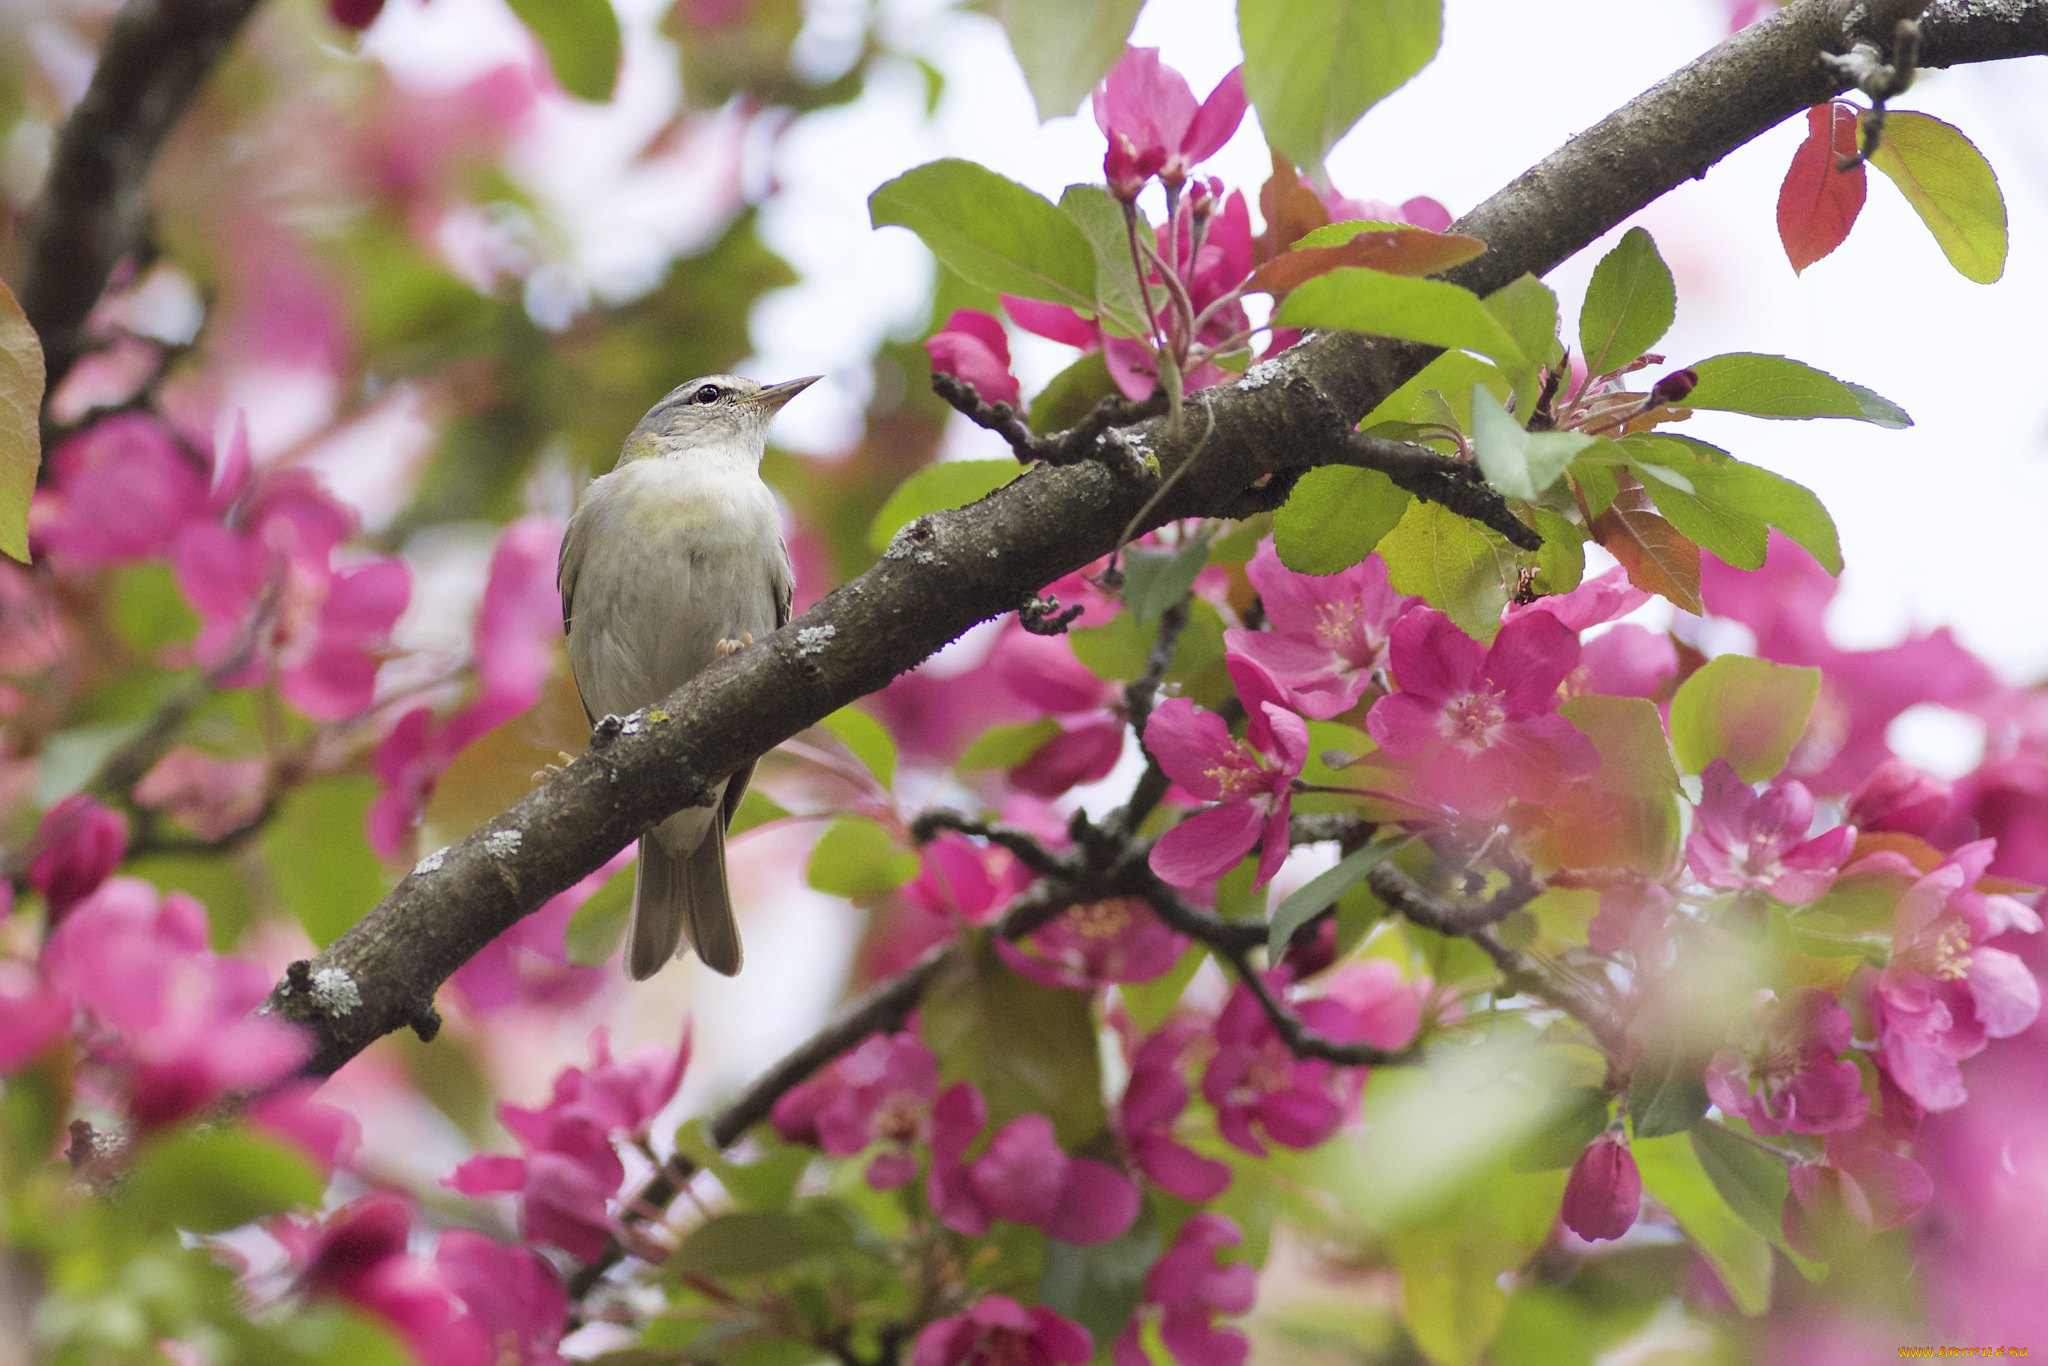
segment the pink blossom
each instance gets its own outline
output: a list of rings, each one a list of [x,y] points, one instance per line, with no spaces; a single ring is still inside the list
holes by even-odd
[[[217,842],[250,824],[262,809],[268,792],[269,761],[262,754],[230,759],[209,755],[189,745],[178,745],[165,754],[136,785],[132,795],[139,806],[165,812],[206,841]]]
[[[63,995],[50,989],[34,969],[14,959],[0,959],[0,1078],[20,1070],[68,1032],[72,1014],[71,1004]]]
[[[1325,719],[1339,715],[1356,703],[1385,666],[1389,632],[1394,622],[1413,602],[1392,590],[1384,561],[1376,554],[1337,574],[1317,577],[1293,572],[1281,562],[1269,539],[1261,542],[1246,572],[1266,611],[1267,630],[1255,631],[1233,628],[1224,632],[1227,647],[1259,664],[1285,689],[1289,703],[1308,718]]]
[[[209,516],[212,476],[206,458],[186,448],[153,416],[126,412],[106,419],[61,443],[51,455],[51,486],[35,498],[32,522],[38,544],[58,560],[83,567],[117,565],[165,556],[186,523]]]
[[[624,850],[497,936],[455,971],[448,981],[472,1011],[487,1015],[517,1007],[567,1009],[587,1001],[609,978],[602,968],[571,962],[566,936],[572,918],[630,859],[630,850]]]
[[[1327,1060],[1297,1058],[1277,1034],[1252,992],[1240,983],[1227,1000],[1210,1033],[1215,1047],[1203,1076],[1202,1092],[1216,1112],[1219,1133],[1232,1145],[1257,1157],[1267,1154],[1266,1139],[1288,1148],[1313,1148],[1333,1135],[1357,1101],[1363,1069],[1340,1069]],[[1293,1009],[1306,1027],[1336,1041],[1367,1041],[1383,1047],[1400,1047],[1408,1038],[1367,1037],[1358,1013],[1335,999],[1323,998],[1297,1003]],[[1277,993],[1287,985],[1283,973],[1268,972],[1269,989]]]
[[[119,864],[125,852],[128,829],[126,819],[81,792],[62,799],[46,813],[32,842],[37,851],[28,868],[28,882],[45,896],[53,920],[98,887]]]
[[[1058,719],[1062,729],[1009,774],[1012,783],[1022,791],[1041,797],[1055,797],[1080,784],[1107,777],[1122,753],[1124,722],[1120,690],[1079,663],[1066,637],[1041,637],[1016,626],[1005,629],[990,653],[990,666],[1007,689],[1038,714]]]
[[[1650,958],[1660,953],[1667,941],[1667,931],[1676,902],[1670,890],[1661,883],[1633,877],[1599,888],[1599,911],[1588,927],[1588,945],[1597,952],[1613,955],[1630,951]]]
[[[382,10],[385,0],[327,0],[330,17],[339,25],[357,31],[365,30],[374,22]]]
[[[1736,890],[1756,888],[1789,905],[1808,905],[1828,892],[1854,844],[1855,831],[1847,826],[1836,827],[1810,839],[1805,838],[1813,820],[1814,799],[1802,783],[1782,778],[1761,794],[1739,778],[1726,758],[1714,760],[1702,775],[1703,793],[1686,846],[1687,860],[1696,876],[1708,886]]]
[[[1947,818],[1953,805],[1954,786],[1929,775],[1902,760],[1889,759],[1872,772],[1850,798],[1845,813],[1846,822],[1862,830],[1896,832],[1926,836]]]
[[[1086,1329],[1039,1305],[1027,1309],[1006,1296],[991,1293],[964,1312],[935,1320],[918,1333],[910,1366],[1079,1366],[1093,1358],[1093,1343]]]
[[[303,470],[284,470],[263,475],[247,490],[236,511],[234,528],[208,523],[190,524],[178,537],[170,555],[179,587],[202,619],[194,651],[200,663],[221,672],[228,686],[255,686],[275,672],[280,692],[292,706],[316,721],[349,719],[368,707],[382,650],[410,595],[410,572],[397,557],[373,556],[338,564],[338,547],[354,530],[354,516]]]
[[[313,1098],[323,1082],[309,1079],[284,1083],[250,1102],[242,1112],[252,1127],[289,1142],[330,1174],[351,1164],[361,1144],[361,1126],[352,1113]]]
[[[1640,1173],[1627,1147],[1612,1133],[1604,1133],[1590,1144],[1573,1166],[1564,1195],[1561,1218],[1570,1230],[1589,1241],[1618,1239],[1633,1226],[1639,1211],[1642,1192]]]
[[[1849,1014],[1832,995],[1815,988],[1801,988],[1765,1004],[1740,1027],[1740,1039],[1716,1053],[1705,1071],[1707,1094],[1724,1112],[1746,1119],[1757,1133],[1768,1136],[1786,1132],[1825,1133],[1853,1127],[1870,1108],[1856,1065],[1840,1056],[1850,1047],[1852,1027]]]
[[[1304,767],[1308,750],[1307,724],[1285,706],[1279,687],[1256,663],[1232,654],[1225,660],[1247,711],[1246,736],[1240,740],[1231,736],[1223,719],[1183,698],[1171,698],[1156,707],[1146,725],[1145,744],[1169,777],[1190,795],[1218,805],[1179,822],[1156,842],[1148,859],[1154,872],[1171,885],[1191,889],[1213,883],[1257,845],[1262,851],[1254,886],[1265,884],[1278,869],[1288,851],[1292,785]]]
[[[1659,698],[1677,677],[1679,665],[1677,647],[1669,635],[1624,622],[1583,642],[1581,661],[1568,686],[1571,691],[1605,696]]]
[[[1820,1163],[1795,1163],[1789,1170],[1790,1194],[1781,1216],[1783,1231],[1792,1246],[1806,1256],[1823,1259],[1845,1233],[1861,1244],[1868,1234],[1898,1227],[1914,1217],[1928,1202],[1934,1188],[1925,1170],[1898,1150],[1898,1145],[1884,1131],[1882,1121],[1873,1117],[1857,1128],[1830,1135],[1825,1141],[1825,1160]]]
[[[1541,597],[1526,604],[1510,605],[1503,618],[1507,620],[1534,613],[1548,614],[1574,633],[1621,618],[1650,601],[1652,595],[1630,583],[1621,569],[1617,568],[1584,581],[1568,592]]]
[[[1198,1205],[1212,1200],[1228,1186],[1232,1175],[1227,1164],[1198,1154],[1174,1137],[1174,1130],[1192,1095],[1183,1070],[1188,1047],[1203,1031],[1202,1025],[1188,1018],[1167,1023],[1137,1046],[1130,1056],[1130,1076],[1116,1113],[1115,1127],[1126,1154],[1149,1180],[1172,1195]]]
[[[546,1260],[527,1248],[507,1246],[481,1234],[461,1229],[449,1229],[439,1235],[433,1266],[443,1284],[462,1302],[470,1319],[492,1346],[491,1366],[561,1366],[564,1361],[558,1350],[567,1314],[567,1294],[558,1274]]]
[[[1531,803],[1549,800],[1597,770],[1599,758],[1590,741],[1557,713],[1560,686],[1579,661],[1578,639],[1549,612],[1527,612],[1505,623],[1491,647],[1483,647],[1435,609],[1419,608],[1407,612],[1392,628],[1388,658],[1399,690],[1377,700],[1367,717],[1367,730],[1389,755],[1419,767],[1425,789],[1467,817],[1495,814],[1512,797]]]
[[[1018,380],[1010,373],[1011,360],[1006,332],[997,317],[974,309],[956,309],[949,317],[944,327],[923,342],[935,373],[953,376],[970,384],[984,403],[1005,404],[1021,411],[1024,405]]]
[[[1160,977],[1179,961],[1188,941],[1165,925],[1141,900],[1121,899],[1076,905],[1028,937],[1022,944],[998,939],[996,951],[1014,970],[1044,986],[1087,990],[1112,982],[1146,982]]]
[[[1149,178],[1157,175],[1170,191],[1177,191],[1193,166],[1222,148],[1242,121],[1246,106],[1240,69],[1231,70],[1198,108],[1185,79],[1160,61],[1157,49],[1129,47],[1096,89],[1092,100],[1095,117],[1109,144],[1104,165],[1110,188],[1120,199],[1133,200]]]
[[[536,1108],[501,1105],[500,1118],[521,1144],[524,1156],[480,1155],[460,1165],[443,1183],[467,1194],[516,1193],[521,1196],[521,1228],[527,1238],[558,1246],[586,1262],[600,1255],[615,1228],[607,1207],[626,1175],[613,1145],[615,1139],[646,1140],[652,1121],[678,1089],[690,1052],[687,1030],[677,1050],[650,1043],[621,1063],[611,1058],[605,1029],[592,1035],[593,1065],[586,1069],[568,1068],[556,1076],[549,1104]]]
[[[479,687],[472,700],[444,721],[437,721],[429,707],[416,707],[401,717],[379,744],[375,760],[381,788],[365,819],[372,848],[386,858],[395,856],[418,821],[440,775],[460,752],[486,733],[533,708],[555,664],[561,608],[554,578],[563,528],[556,518],[535,514],[507,526],[494,550],[475,628],[473,658]]]
[[[396,1328],[420,1360],[447,1366],[493,1366],[498,1360],[481,1326],[469,1319],[460,1300],[432,1263],[406,1252],[412,1212],[399,1196],[379,1191],[347,1204],[320,1221],[279,1220],[270,1230],[298,1266],[297,1285],[310,1296],[333,1296],[368,1311]]]
[[[288,1076],[310,1052],[311,1037],[281,1020],[249,1014],[268,996],[272,976],[254,960],[215,954],[208,948],[205,912],[198,902],[180,893],[163,894],[137,879],[115,878],[72,908],[45,945],[41,964],[49,985],[90,1016],[89,1053],[124,1092],[129,1113],[145,1129],[167,1124],[204,1109],[228,1093],[259,1088]]]
[[[1219,1314],[1240,1315],[1252,1308],[1257,1292],[1256,1270],[1247,1262],[1216,1263],[1221,1250],[1242,1243],[1242,1232],[1233,1221],[1217,1213],[1197,1213],[1180,1227],[1173,1243],[1147,1273],[1140,1309],[1115,1343],[1114,1366],[1144,1366],[1148,1359],[1141,1344],[1141,1322],[1156,1312],[1162,1340],[1179,1366],[1241,1366],[1250,1350],[1247,1339],[1237,1330],[1216,1327],[1214,1320]]]
[[[1414,196],[1398,204],[1386,200],[1349,198],[1331,191],[1322,193],[1321,197],[1332,222],[1362,221],[1406,224],[1438,232],[1447,231],[1453,224],[1453,215],[1442,203],[1429,196]]]
[[[930,1141],[930,1114],[940,1089],[936,1057],[914,1034],[906,1033],[871,1037],[825,1070],[784,1094],[773,1107],[770,1120],[786,1141],[814,1143],[832,1156],[852,1157],[878,1145],[882,1147],[866,1169],[866,1180],[877,1190],[897,1189],[913,1180],[919,1167],[912,1144]]]
[[[1221,207],[1210,218],[1198,246],[1193,239],[1192,212],[1179,217],[1173,231],[1154,230],[1156,248],[1167,269],[1179,277],[1197,316],[1205,319],[1193,342],[1211,349],[1242,349],[1250,322],[1238,297],[1252,270],[1253,245],[1248,207],[1241,192],[1221,196],[1219,181],[1197,182],[1194,188]],[[1157,359],[1153,343],[1135,338],[1111,336],[1104,339],[1105,362],[1113,380],[1127,397],[1141,401],[1157,388]],[[1210,359],[1198,359],[1183,366],[1179,382],[1188,391],[1233,381],[1235,376]],[[1174,324],[1164,324],[1173,335]]]
[[[1988,1040],[2017,1034],[2033,1022],[2040,1010],[2040,985],[2017,955],[1986,943],[2009,931],[2037,933],[2042,925],[2036,912],[2008,896],[1975,890],[1993,856],[1994,841],[1982,840],[1963,846],[1905,891],[1893,918],[1891,959],[1878,976],[1869,997],[1879,1042],[1879,1062],[1904,1093],[1928,1111],[1950,1110],[1967,1099],[1958,1064],[1982,1051]]]
[[[53,576],[0,557],[0,621],[6,622],[6,630],[0,633],[0,676],[33,676],[45,672],[73,648],[71,634],[53,593]],[[15,708],[0,702],[0,718]]]
[[[1119,1237],[1134,1223],[1141,1203],[1135,1186],[1119,1171],[1094,1159],[1068,1157],[1056,1144],[1051,1121],[1042,1114],[1023,1114],[993,1135],[982,1154],[968,1163],[965,1153],[986,1122],[986,1104],[972,1084],[961,1082],[942,1092],[931,1113],[932,1160],[926,1191],[933,1210],[948,1227],[974,1238],[985,1234],[995,1218],[1030,1224],[1062,1243],[1093,1244]]]

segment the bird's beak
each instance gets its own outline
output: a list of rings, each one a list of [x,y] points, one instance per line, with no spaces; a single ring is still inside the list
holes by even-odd
[[[814,375],[787,381],[765,387],[751,397],[750,402],[761,407],[771,415],[820,378]]]

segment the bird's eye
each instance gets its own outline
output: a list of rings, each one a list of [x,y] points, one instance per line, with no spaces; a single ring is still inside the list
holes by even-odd
[[[707,405],[717,403],[724,395],[724,391],[718,386],[714,384],[705,384],[698,388],[690,398],[692,403]]]

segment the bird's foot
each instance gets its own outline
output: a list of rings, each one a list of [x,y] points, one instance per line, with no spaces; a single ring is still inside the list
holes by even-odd
[[[721,658],[730,655],[747,646],[754,644],[754,638],[751,632],[746,632],[738,639],[721,639],[714,644],[714,654]]]
[[[592,750],[601,750],[606,748],[624,732],[626,727],[626,720],[614,714],[608,714],[596,720],[592,727],[591,744]]]
[[[546,764],[531,774],[531,782],[537,786],[556,777],[572,762],[574,757],[565,751],[558,751],[557,756],[558,762]]]

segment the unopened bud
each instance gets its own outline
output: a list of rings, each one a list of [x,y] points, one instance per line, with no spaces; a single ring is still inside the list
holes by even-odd
[[[1699,381],[1695,370],[1687,368],[1672,372],[1660,378],[1650,392],[1650,399],[1655,403],[1669,405],[1679,404],[1688,397]]]

